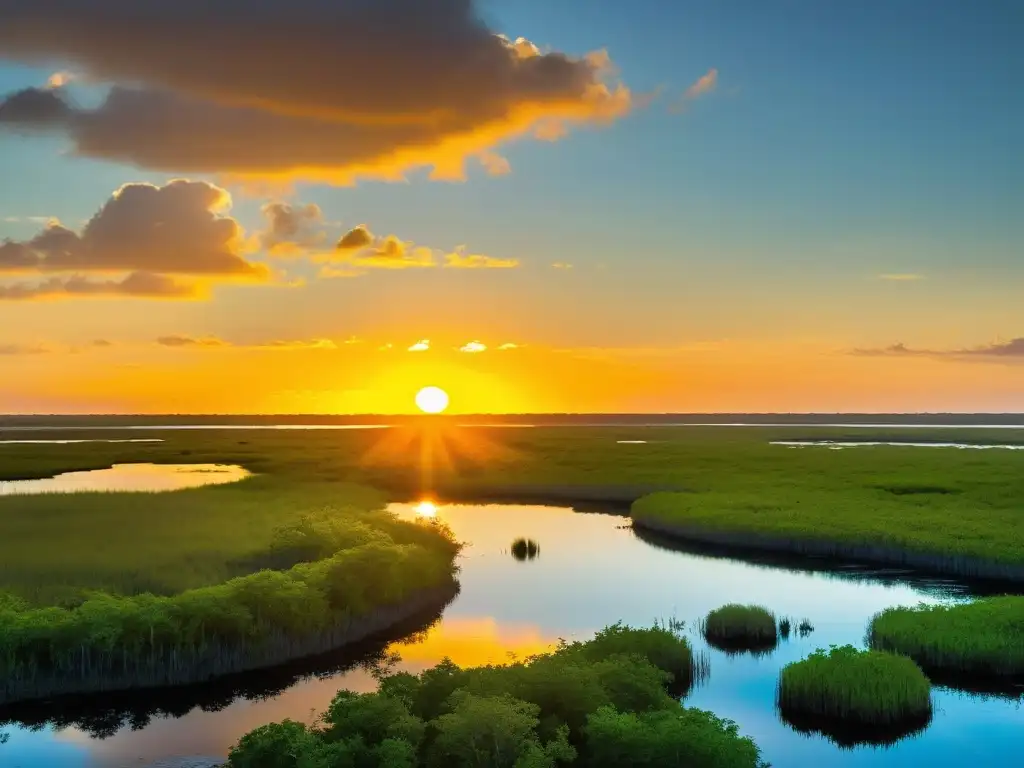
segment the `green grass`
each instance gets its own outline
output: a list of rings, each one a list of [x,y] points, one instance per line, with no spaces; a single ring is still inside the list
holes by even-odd
[[[928,719],[931,713],[930,682],[919,667],[907,657],[874,651],[861,651],[851,646],[831,647],[829,651],[819,649],[803,660],[786,665],[781,671],[778,686],[778,705],[783,716],[797,719],[810,717],[849,725],[885,727]]]
[[[969,604],[931,606],[923,605],[913,608],[890,608],[875,616],[870,624],[868,639],[872,648],[903,654],[910,657],[930,672],[979,677],[1024,677],[1024,597],[1006,596],[983,599]]]
[[[94,589],[121,596],[147,592],[166,596],[188,589],[217,584],[266,566],[292,567],[300,558],[279,558],[273,563],[272,543],[278,531],[308,515],[328,512],[353,524],[344,544],[366,543],[374,538],[376,530],[403,531],[407,526],[395,523],[383,510],[384,496],[374,489],[348,484],[294,484],[271,477],[255,477],[230,485],[157,494],[137,493],[95,493],[12,496],[0,499],[0,583],[4,589],[37,604],[74,602]]]
[[[705,768],[764,768],[755,742],[738,734],[737,725],[701,710],[682,707],[668,690],[684,666],[692,675],[693,654],[686,640],[663,628],[635,629],[616,625],[598,633],[591,642],[564,644],[555,651],[512,664],[463,669],[446,660],[420,674],[399,673],[382,677],[378,693],[362,694],[341,691],[318,723],[311,727],[288,721],[263,726],[243,736],[229,754],[228,768],[267,768],[274,766],[467,766],[498,768],[577,766],[584,768],[663,768],[671,766],[701,766]]]
[[[712,647],[729,652],[749,651],[758,652],[770,651],[776,647],[778,640],[775,615],[764,606],[750,605],[728,604],[710,612],[702,623],[701,628],[704,638]]]

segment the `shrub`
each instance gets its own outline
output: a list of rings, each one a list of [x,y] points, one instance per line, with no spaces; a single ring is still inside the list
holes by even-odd
[[[706,640],[712,647],[729,652],[753,651],[762,652],[773,650],[777,646],[778,638],[775,615],[763,606],[749,605],[729,604],[709,612],[702,625],[702,632]]]

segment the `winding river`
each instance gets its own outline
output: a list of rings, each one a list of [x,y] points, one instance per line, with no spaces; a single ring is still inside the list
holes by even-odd
[[[464,665],[503,661],[548,649],[560,638],[583,639],[613,621],[649,626],[653,620],[683,620],[694,645],[710,659],[711,677],[688,695],[686,703],[735,720],[743,733],[753,736],[774,768],[803,767],[1015,765],[1024,747],[1024,691],[974,695],[937,687],[933,695],[935,715],[927,730],[887,748],[866,746],[844,749],[823,737],[798,734],[778,719],[773,698],[779,667],[829,643],[861,645],[869,617],[886,606],[966,599],[992,589],[903,571],[851,566],[835,569],[822,562],[776,558],[743,561],[705,550],[681,549],[632,530],[626,517],[541,506],[394,504],[395,514],[412,519],[433,517],[449,524],[459,538],[470,543],[461,558],[461,593],[446,608],[398,630],[390,637],[301,663],[201,686],[137,694],[36,703],[0,712],[8,741],[0,746],[0,764],[6,767],[99,768],[157,765],[212,765],[243,733],[265,722],[287,718],[310,721],[342,687],[365,692],[375,687],[369,664],[389,654],[395,668],[419,672],[447,656]],[[814,630],[803,636],[796,632],[768,656],[731,656],[707,647],[693,625],[711,609],[729,602],[762,603],[782,615],[809,619]],[[520,537],[539,543],[535,557],[513,558],[511,544]]]

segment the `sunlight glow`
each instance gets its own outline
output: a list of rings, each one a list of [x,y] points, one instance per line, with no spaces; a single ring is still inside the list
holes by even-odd
[[[442,389],[435,386],[429,386],[420,390],[415,397],[415,401],[418,408],[425,413],[430,414],[438,414],[446,410],[449,404],[449,395]]]
[[[421,517],[430,518],[436,517],[437,511],[436,505],[432,502],[428,501],[421,501],[416,507],[416,514]]]

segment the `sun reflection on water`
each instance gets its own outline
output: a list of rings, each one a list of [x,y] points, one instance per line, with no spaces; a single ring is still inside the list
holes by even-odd
[[[417,516],[425,518],[435,518],[437,513],[437,507],[433,502],[424,500],[418,504],[415,509]]]

